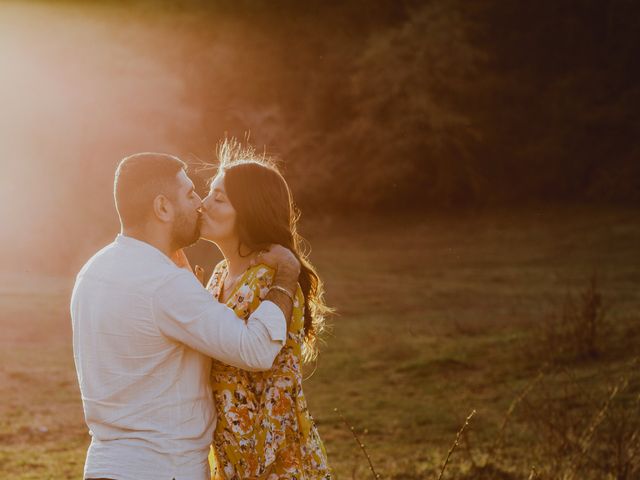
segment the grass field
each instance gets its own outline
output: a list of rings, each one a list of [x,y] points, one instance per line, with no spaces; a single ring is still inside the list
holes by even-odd
[[[503,449],[491,452],[485,447],[495,441],[509,406],[536,376],[546,359],[533,351],[539,341],[538,326],[555,311],[567,291],[581,291],[594,271],[599,272],[600,290],[607,305],[610,329],[602,335],[599,357],[567,364],[576,384],[598,403],[607,396],[607,389],[629,370],[628,361],[640,353],[640,210],[546,208],[450,216],[426,215],[420,219],[324,221],[307,229],[313,248],[312,258],[326,281],[329,301],[338,309],[317,364],[309,366],[305,390],[338,479],[371,477],[366,460],[335,408],[343,413],[366,446],[376,470],[384,478],[407,479],[434,478],[468,413],[476,409],[463,441],[452,456],[444,478],[527,478],[532,465],[542,469],[546,463],[544,430],[526,427],[532,418],[516,407],[506,428]],[[68,301],[71,279],[7,274],[0,276],[0,477],[15,479],[80,479],[88,440],[73,366]],[[631,398],[640,392],[640,381],[632,376],[623,393]],[[571,409],[579,418],[590,414],[579,401]],[[551,391],[560,386],[560,377],[551,378]],[[538,410],[540,418],[553,413],[551,408]],[[500,473],[487,473],[490,463]]]

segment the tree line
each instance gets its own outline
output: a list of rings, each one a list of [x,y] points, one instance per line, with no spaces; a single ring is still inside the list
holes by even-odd
[[[336,212],[348,206],[363,209],[393,209],[547,201],[639,202],[640,190],[640,4],[631,0],[544,0],[533,2],[436,0],[422,1],[290,1],[222,1],[214,3],[189,1],[165,6],[176,11],[197,11],[210,26],[211,36],[185,58],[188,92],[203,108],[203,127],[242,137],[249,131],[256,146],[280,157],[300,204]],[[240,39],[233,50],[222,51],[216,28],[223,22]],[[221,58],[228,68],[220,69]]]

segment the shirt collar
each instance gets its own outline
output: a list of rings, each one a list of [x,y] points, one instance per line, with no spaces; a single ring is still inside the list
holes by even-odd
[[[154,255],[160,258],[164,261],[173,265],[175,265],[171,259],[165,254],[157,248],[150,244],[144,241],[120,233],[116,236],[115,243],[118,244],[123,245],[123,246],[136,248]]]

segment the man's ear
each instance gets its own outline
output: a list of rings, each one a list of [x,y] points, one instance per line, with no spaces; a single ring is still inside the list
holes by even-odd
[[[167,197],[161,194],[155,197],[153,204],[153,211],[156,218],[163,222],[168,222],[173,221],[174,213],[173,205]]]

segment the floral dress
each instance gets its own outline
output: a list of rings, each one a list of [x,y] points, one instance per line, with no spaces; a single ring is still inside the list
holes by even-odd
[[[218,417],[209,459],[213,480],[261,479],[268,480],[284,479],[299,480],[331,479],[330,470],[328,466],[326,452],[308,408],[302,389],[301,348],[304,337],[304,299],[299,285],[293,303],[293,312],[285,344],[275,360],[271,370],[264,372],[250,372],[213,360],[211,376],[213,395]],[[248,269],[237,283],[226,304],[235,311],[241,321],[245,321],[265,297],[273,279],[274,270],[262,264]],[[216,268],[206,288],[218,299],[228,271],[224,260]]]

